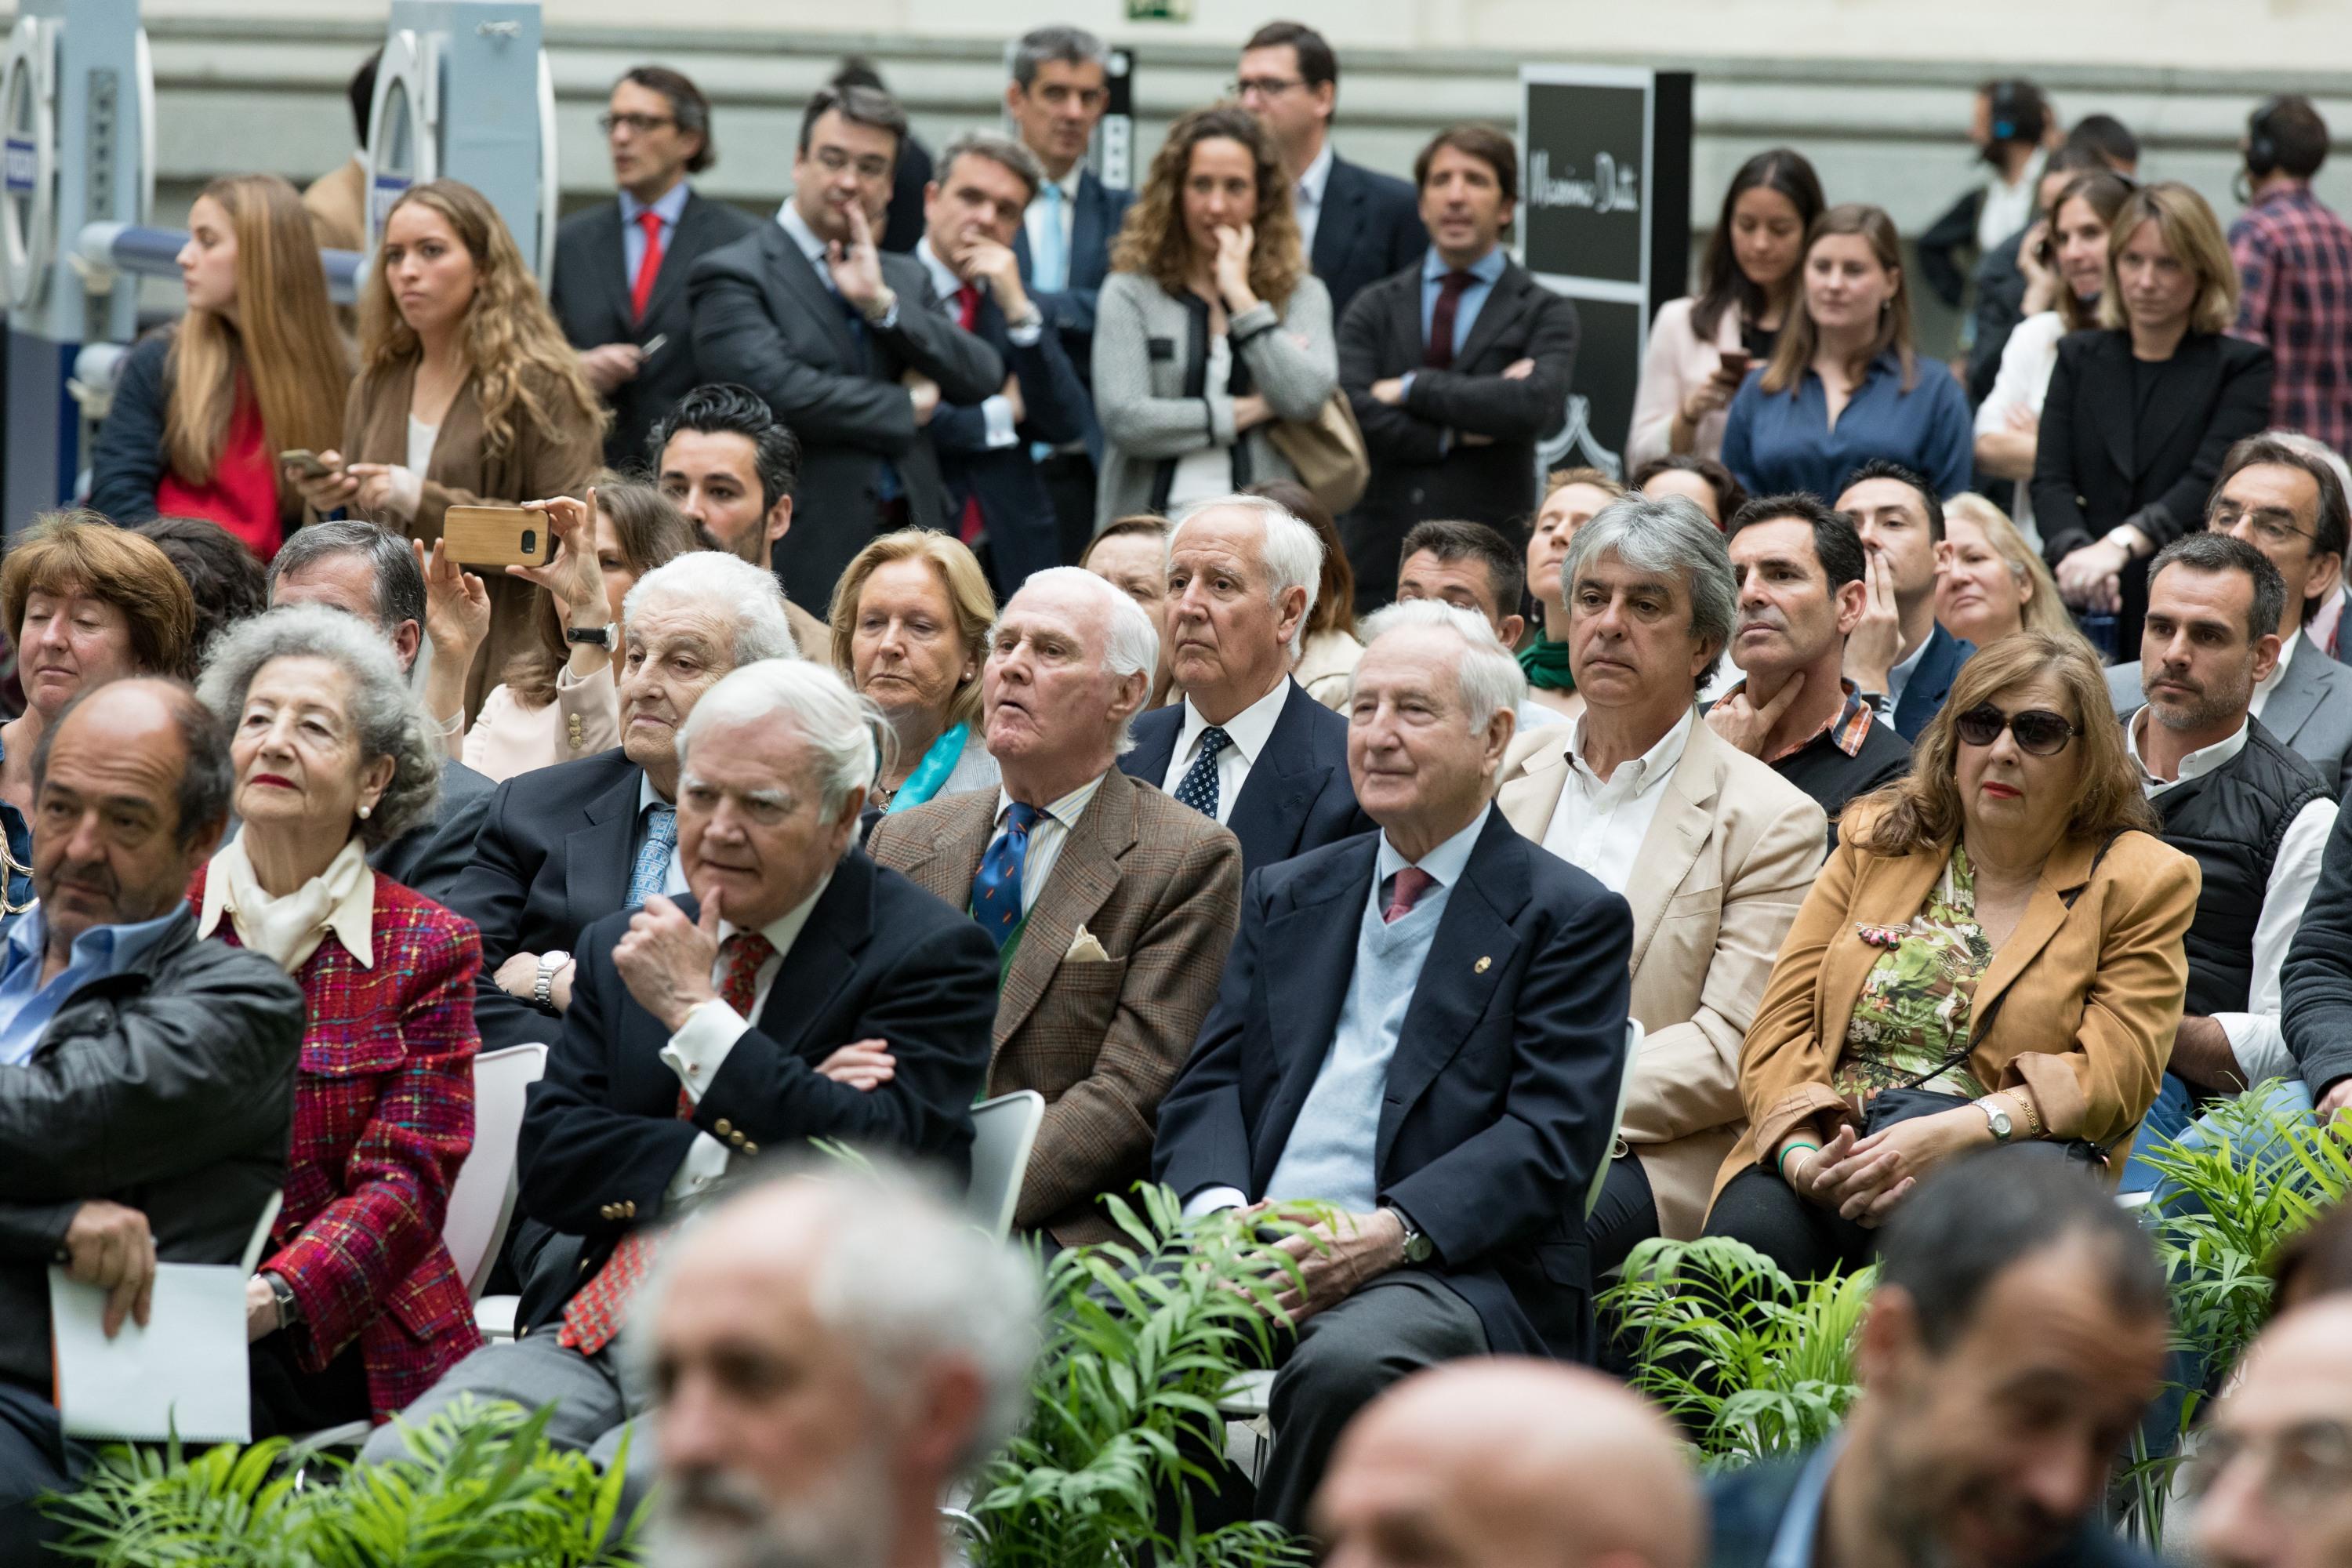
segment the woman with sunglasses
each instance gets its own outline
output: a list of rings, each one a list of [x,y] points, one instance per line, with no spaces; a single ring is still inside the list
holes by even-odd
[[[2183,942],[2200,885],[2194,861],[2160,841],[2093,652],[2078,637],[2024,630],[1980,651],[1962,668],[1944,710],[1917,740],[1911,776],[1853,803],[1842,818],[1839,846],[1802,905],[1744,1042],[1739,1079],[1750,1127],[1720,1172],[1706,1231],[1748,1242],[1800,1279],[1868,1261],[1874,1235],[1927,1172],[1966,1151],[2003,1143],[2023,1157],[2082,1160],[2120,1173],[2124,1144],[2155,1098],[2182,1008],[2187,975]]]

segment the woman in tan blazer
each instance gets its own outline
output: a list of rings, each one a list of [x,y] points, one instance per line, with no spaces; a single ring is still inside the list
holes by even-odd
[[[1744,1046],[1739,1083],[1750,1127],[1722,1168],[1706,1229],[1755,1245],[1799,1279],[1868,1260],[1874,1228],[1895,1211],[1920,1175],[1960,1152],[2001,1142],[2040,1157],[2092,1156],[2127,1139],[2155,1097],[2182,1009],[2187,974],[2183,941],[2201,883],[2195,861],[2160,842],[2092,652],[2075,637],[2026,631],[1978,652],[1960,672],[1945,708],[1917,741],[1912,776],[1850,806],[1838,848],[1799,913]]]
[[[324,513],[340,507],[430,545],[438,541],[450,506],[503,504],[579,493],[601,463],[604,413],[495,207],[469,186],[443,179],[410,187],[389,212],[361,301],[361,371],[345,406],[342,451],[320,454],[331,473],[298,481],[308,502]],[[533,584],[495,574],[487,581],[492,624],[467,679],[465,711],[469,721],[509,660],[532,645]]]

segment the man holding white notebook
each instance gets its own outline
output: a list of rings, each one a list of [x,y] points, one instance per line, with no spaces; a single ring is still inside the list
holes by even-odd
[[[90,1454],[65,1434],[53,1398],[48,1269],[108,1290],[104,1331],[147,1321],[157,1262],[236,1265],[284,1174],[305,1005],[300,989],[266,956],[197,937],[185,888],[224,831],[232,781],[226,731],[180,681],[138,678],[95,688],[68,706],[34,758],[34,907],[0,944],[0,1563],[33,1563],[52,1531],[32,1502],[45,1490],[70,1489]]]

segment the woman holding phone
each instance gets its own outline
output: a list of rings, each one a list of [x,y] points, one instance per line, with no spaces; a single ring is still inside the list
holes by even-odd
[[[1728,189],[1702,260],[1700,293],[1669,301],[1660,309],[1649,339],[1624,457],[1629,468],[1669,454],[1719,457],[1727,409],[1749,369],[1769,358],[1798,290],[1804,238],[1825,205],[1820,182],[1809,161],[1792,150],[1778,148],[1757,154],[1741,166]]]
[[[288,468],[308,501],[322,511],[342,507],[430,546],[440,539],[451,506],[517,505],[529,499],[579,494],[600,464],[604,415],[504,224],[492,205],[470,186],[442,179],[410,187],[392,206],[361,300],[361,370],[345,406],[341,450],[319,453],[326,472],[311,478]],[[508,662],[535,643],[533,584],[494,573],[484,582],[492,611],[489,630],[468,674],[464,707],[469,721]]]
[[[303,492],[279,470],[276,453],[332,445],[352,374],[350,351],[334,319],[308,216],[293,185],[273,174],[215,178],[199,194],[189,213],[190,237],[177,256],[188,308],[180,321],[139,342],[128,354],[93,451],[91,507],[126,528],[163,515],[216,521],[266,563],[305,513]]]

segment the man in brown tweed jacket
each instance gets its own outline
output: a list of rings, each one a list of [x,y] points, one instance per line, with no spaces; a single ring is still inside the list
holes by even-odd
[[[1045,1229],[1063,1246],[1105,1240],[1115,1232],[1095,1200],[1145,1177],[1160,1100],[1176,1075],[1216,994],[1238,917],[1243,869],[1238,841],[1215,821],[1122,773],[1114,765],[1158,667],[1156,629],[1128,596],[1079,569],[1057,568],[1033,574],[999,617],[983,675],[985,742],[1003,773],[1000,791],[956,795],[884,818],[870,842],[872,857],[976,917],[1003,955],[988,1093],[1036,1089],[1049,1102],[1015,1213],[1020,1227]],[[878,1050],[868,1071],[888,1070]]]

